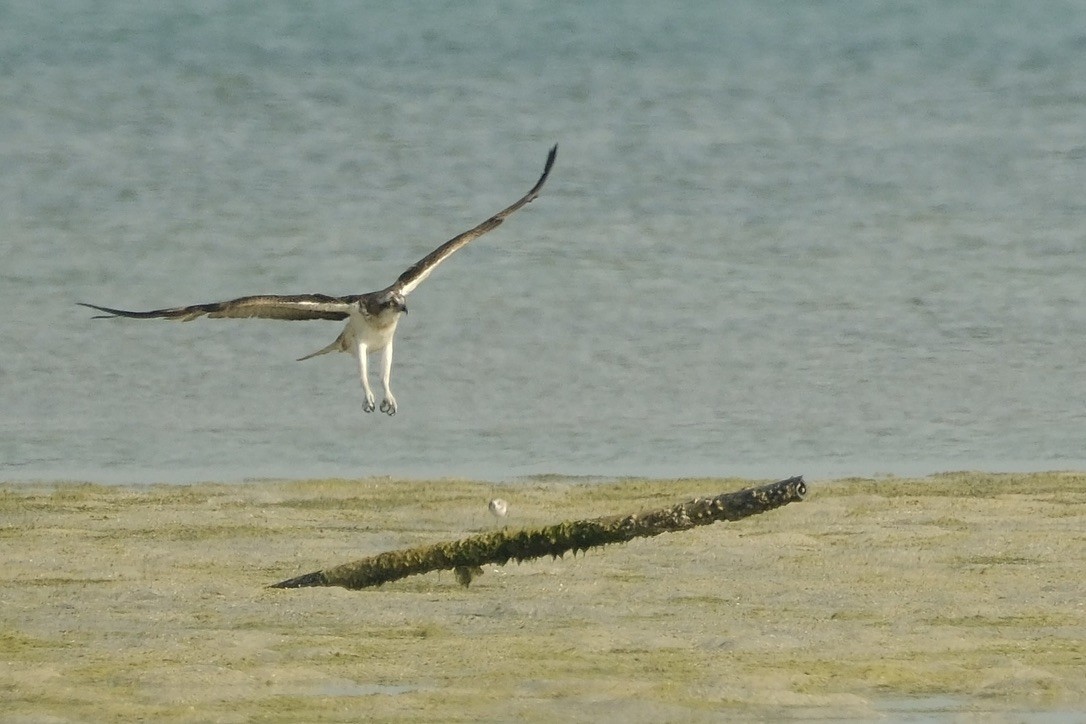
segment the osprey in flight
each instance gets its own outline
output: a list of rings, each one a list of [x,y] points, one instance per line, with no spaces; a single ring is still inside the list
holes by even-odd
[[[117,309],[82,303],[78,304],[106,313],[95,317],[160,318],[187,321],[203,316],[211,318],[260,318],[290,320],[347,320],[346,326],[335,341],[318,351],[303,357],[299,361],[334,351],[349,352],[356,355],[365,398],[364,410],[371,413],[375,408],[375,398],[368,380],[368,353],[382,351],[381,378],[384,394],[379,410],[390,415],[396,414],[397,404],[390,388],[394,333],[401,316],[407,312],[406,298],[439,264],[468,243],[499,226],[507,217],[538,197],[555,161],[557,149],[556,144],[549,152],[542,175],[528,193],[511,205],[475,227],[456,236],[438,247],[400,275],[394,283],[384,289],[363,294],[335,297],[322,294],[245,296],[228,301],[140,312]]]

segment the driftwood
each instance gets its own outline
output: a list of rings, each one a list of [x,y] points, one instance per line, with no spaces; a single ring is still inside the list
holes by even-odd
[[[409,576],[444,569],[452,569],[461,585],[468,586],[474,576],[482,573],[480,566],[487,564],[503,565],[512,559],[518,562],[545,556],[560,557],[571,550],[574,554],[595,547],[684,530],[718,521],[735,521],[801,500],[805,497],[807,489],[801,475],[771,484],[707,498],[698,498],[664,509],[635,514],[566,522],[541,528],[496,531],[449,542],[384,553],[276,583],[271,588],[294,588],[318,586],[338,586],[355,589],[377,586]]]

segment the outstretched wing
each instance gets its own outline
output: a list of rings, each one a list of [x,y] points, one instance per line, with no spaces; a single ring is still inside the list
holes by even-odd
[[[264,295],[248,296],[222,302],[145,311],[133,311],[110,308],[84,303],[79,304],[105,313],[94,318],[122,317],[137,318],[160,318],[173,320],[188,321],[204,316],[211,318],[258,318],[288,320],[341,320],[347,318],[350,305],[358,301],[359,296],[334,297],[320,294],[303,295]]]
[[[545,182],[555,161],[557,149],[557,143],[549,152],[542,175],[527,194],[511,205],[470,230],[462,233],[446,242],[404,272],[389,289],[406,296],[428,277],[434,268],[459,249],[475,239],[499,226],[507,217],[537,197]]]

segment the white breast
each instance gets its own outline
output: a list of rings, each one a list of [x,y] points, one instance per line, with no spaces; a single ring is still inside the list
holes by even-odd
[[[363,315],[357,307],[352,307],[348,321],[348,333],[356,343],[362,342],[370,352],[382,349],[392,340],[400,317],[403,313],[390,310],[376,317],[370,317]]]

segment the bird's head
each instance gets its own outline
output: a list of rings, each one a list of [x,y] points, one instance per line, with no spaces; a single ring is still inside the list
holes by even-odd
[[[361,301],[364,313],[371,317],[392,320],[399,317],[403,313],[407,313],[407,308],[404,296],[396,291],[387,291],[378,295],[368,296]]]
[[[387,309],[395,311],[397,313],[402,313],[406,314],[408,310],[405,297],[400,292],[390,292],[383,301],[383,306]]]

